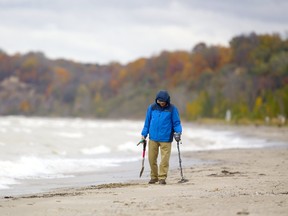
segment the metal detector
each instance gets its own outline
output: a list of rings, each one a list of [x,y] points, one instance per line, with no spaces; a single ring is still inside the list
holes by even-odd
[[[143,144],[142,160],[142,167],[141,168],[139,177],[141,178],[142,175],[144,170],[144,165],[145,157],[146,147],[147,141],[144,139],[140,141],[137,145],[138,147],[139,144]]]
[[[177,147],[178,151],[179,163],[180,168],[181,180],[178,181],[178,183],[184,183],[189,181],[183,177],[182,164],[181,165],[182,162],[180,153],[180,149],[179,144],[180,140],[178,141],[177,142]],[[182,145],[182,142],[181,143]]]

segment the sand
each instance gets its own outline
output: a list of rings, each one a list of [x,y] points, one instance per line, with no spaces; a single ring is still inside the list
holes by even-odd
[[[93,185],[86,187],[61,189],[47,193],[32,195],[9,197],[1,197],[0,202],[0,215],[22,216],[51,215],[63,216],[110,215],[124,216],[129,215],[151,215],[155,216],[166,215],[230,215],[283,215],[288,216],[288,142],[286,147],[278,148],[254,149],[239,149],[215,151],[192,152],[183,154],[184,175],[189,182],[181,184],[177,183],[180,178],[180,171],[176,169],[170,171],[167,181],[167,185],[148,185],[148,177],[127,183],[122,183],[99,185]],[[267,135],[266,129],[258,129],[257,136],[267,136],[272,139],[286,141],[287,135],[287,129],[276,130]],[[188,157],[207,161],[193,167],[186,164],[184,159]],[[249,135],[249,131],[239,128]]]

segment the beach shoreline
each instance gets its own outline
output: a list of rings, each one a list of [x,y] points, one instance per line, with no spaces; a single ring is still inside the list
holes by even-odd
[[[16,216],[60,215],[64,216],[77,215],[118,215],[122,216],[133,215],[153,215],[157,216],[164,215],[245,215],[287,215],[288,209],[288,175],[287,171],[288,163],[288,128],[252,127],[210,126],[198,125],[202,127],[223,130],[230,130],[247,137],[259,138],[274,142],[282,142],[280,146],[272,146],[265,148],[251,148],[182,152],[183,167],[184,177],[190,181],[181,184],[177,183],[181,178],[179,169],[177,168],[178,162],[175,157],[167,179],[167,185],[148,185],[149,177],[149,168],[146,162],[144,175],[139,179],[111,182],[106,184],[93,184],[86,186],[76,186],[51,190],[47,192],[22,195],[4,196],[0,198],[0,212],[1,216],[11,215]],[[198,160],[202,163],[190,163],[189,160]]]
[[[147,185],[147,178],[126,183],[118,183],[69,188],[28,196],[22,196],[8,197],[0,199],[0,209],[1,215],[66,215],[146,215],[150,214],[155,215],[211,215],[287,215],[288,209],[288,176],[287,172],[288,158],[288,147],[283,148],[247,149],[236,149],[185,153],[185,157],[192,157],[211,162],[190,166],[184,166],[184,176],[190,181],[183,184],[177,183],[180,178],[180,174],[178,169],[171,170],[165,186],[157,184],[153,185]]]

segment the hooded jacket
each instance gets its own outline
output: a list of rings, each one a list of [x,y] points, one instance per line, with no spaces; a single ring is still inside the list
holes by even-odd
[[[159,142],[173,142],[173,132],[182,133],[182,128],[178,110],[174,105],[170,103],[170,96],[167,91],[161,90],[156,96],[155,103],[151,104],[148,108],[146,114],[145,123],[141,134],[146,138],[149,133],[149,139]],[[157,102],[157,100],[164,101],[168,104],[164,107],[161,107]]]

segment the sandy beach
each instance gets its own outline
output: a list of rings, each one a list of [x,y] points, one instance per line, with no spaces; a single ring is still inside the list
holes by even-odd
[[[288,209],[288,146],[279,148],[251,149],[238,149],[211,151],[187,152],[183,153],[184,177],[190,181],[182,184],[177,183],[180,178],[180,173],[178,169],[171,170],[165,186],[157,184],[148,186],[148,177],[127,183],[121,183],[89,186],[80,188],[73,188],[61,189],[47,193],[21,196],[5,197],[0,198],[0,216],[18,216],[55,215],[60,216],[83,215],[117,215],[121,216],[130,215],[213,215],[287,215]],[[247,136],[252,135],[287,142],[287,128],[279,129],[260,128],[253,131],[241,127],[236,130],[242,130]],[[205,162],[196,166],[185,165],[185,158],[203,159]]]

